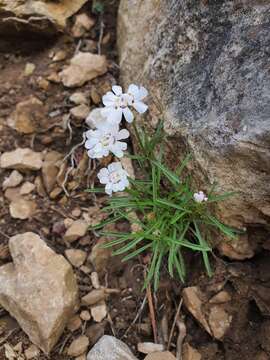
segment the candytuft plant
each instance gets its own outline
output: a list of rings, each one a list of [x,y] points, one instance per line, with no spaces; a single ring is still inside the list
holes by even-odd
[[[150,136],[146,131],[137,128],[132,109],[144,114],[147,108],[143,101],[148,94],[145,88],[130,84],[127,93],[123,93],[121,86],[113,86],[113,92],[109,92],[103,97],[104,109],[100,110],[103,120],[96,123],[97,131],[89,130],[87,134],[86,148],[90,157],[100,158],[111,153],[120,158],[128,146],[119,140],[128,138],[129,134],[125,129],[119,130],[119,126],[123,116],[132,125],[140,150],[140,154],[128,155],[133,161],[137,162],[142,178],[133,180],[122,167],[121,162],[114,162],[107,167],[100,170],[98,176],[100,183],[105,185],[105,191],[109,196],[108,205],[102,210],[108,212],[108,219],[90,229],[99,230],[100,234],[114,238],[104,247],[115,247],[113,255],[123,255],[123,261],[127,261],[141,254],[149,253],[150,257],[145,284],[153,282],[155,291],[158,287],[161,267],[166,261],[168,271],[171,277],[177,276],[184,282],[187,273],[184,257],[185,251],[192,251],[201,254],[206,271],[211,277],[211,268],[209,258],[211,251],[211,234],[215,229],[229,238],[235,238],[235,232],[230,228],[219,221],[211,212],[211,203],[223,200],[232,194],[217,196],[211,190],[207,196],[203,191],[193,192],[190,177],[185,174],[185,168],[191,156],[187,156],[172,172],[164,163],[164,155],[163,146],[165,138],[161,121],[154,135]],[[107,232],[102,230],[106,224],[115,223],[120,220],[126,220],[137,225],[137,232]],[[112,196],[113,192],[126,191],[120,196]],[[88,192],[102,192],[102,189],[89,189]]]

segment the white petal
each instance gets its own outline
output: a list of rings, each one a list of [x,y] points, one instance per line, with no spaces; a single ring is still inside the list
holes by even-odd
[[[122,146],[117,145],[122,143],[118,142],[117,143],[110,147],[110,151],[117,157],[120,158],[124,156],[122,155],[124,155],[122,150],[121,147]]]
[[[123,113],[125,118],[127,122],[131,123],[133,121],[134,117],[133,112],[132,114],[131,110],[127,107],[123,109]]]
[[[118,187],[119,191],[123,191],[129,184],[128,180],[126,179],[121,180],[118,184]]]
[[[116,109],[112,112],[111,113],[109,117],[108,118],[109,121],[113,123],[119,124],[120,123],[122,119],[122,115],[123,113],[122,109],[118,108],[120,109]]]
[[[100,140],[94,137],[93,137],[89,139],[85,142],[85,147],[86,149],[90,149],[94,147],[99,141]]]
[[[112,183],[108,183],[107,185],[106,183],[105,190],[105,191],[108,195],[112,195],[112,191],[113,191],[112,187]]]
[[[139,95],[139,87],[137,85],[133,84],[132,84],[130,85],[129,85],[128,89],[128,93],[134,96],[134,98],[137,98]]]
[[[116,171],[122,170],[122,166],[121,162],[114,162],[108,165],[108,169],[110,173]]]
[[[112,88],[113,92],[117,95],[121,95],[122,93],[122,87],[117,85],[116,85],[112,86]]]
[[[107,168],[103,168],[98,172],[97,176],[100,180],[101,177],[109,177],[109,172]]]
[[[128,130],[126,129],[121,129],[116,136],[116,139],[119,140],[125,139],[129,137],[129,135],[130,135]]]
[[[136,110],[138,112],[141,114],[145,112],[148,108],[148,106],[142,102],[141,101],[137,101],[133,103],[133,106]]]
[[[117,192],[120,191],[119,187],[119,183],[114,183],[113,185],[112,183],[112,188],[113,192]]]
[[[142,86],[140,86],[139,90],[139,94],[137,99],[140,100],[144,99],[147,95],[148,97],[148,93],[147,89]]]

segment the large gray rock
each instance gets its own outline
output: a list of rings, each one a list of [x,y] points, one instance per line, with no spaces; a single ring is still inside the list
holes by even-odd
[[[270,210],[270,100],[270,81],[269,62],[270,40],[270,5],[268,1],[253,1],[237,2],[232,1],[160,0],[121,0],[119,11],[118,30],[121,79],[123,84],[141,83],[150,91],[150,118],[146,123],[154,127],[158,118],[164,118],[166,132],[171,135],[170,144],[172,150],[166,159],[172,165],[187,152],[193,153],[193,161],[190,165],[193,169],[198,189],[207,188],[207,184],[217,182],[219,192],[236,191],[240,193],[219,205],[216,211],[225,223],[241,228],[260,224],[263,229],[269,224]],[[247,236],[242,239],[243,245],[234,250],[234,245],[226,245],[223,250],[225,254],[239,259],[253,256],[254,250],[249,244],[250,240]]]

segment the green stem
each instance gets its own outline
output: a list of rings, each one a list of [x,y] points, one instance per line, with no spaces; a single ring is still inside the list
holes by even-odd
[[[145,153],[145,151],[142,140],[140,136],[138,128],[137,128],[135,120],[132,123],[133,128],[134,130],[135,136],[139,144],[140,148],[143,153],[143,155],[147,155]]]

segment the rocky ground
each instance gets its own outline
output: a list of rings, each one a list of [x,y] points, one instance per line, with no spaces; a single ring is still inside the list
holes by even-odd
[[[101,105],[101,97],[118,79],[117,55],[115,51],[117,2],[111,2],[105,9],[104,15],[92,13],[91,3],[82,1],[85,5],[69,19],[64,35],[49,36],[37,32],[34,36],[9,37],[7,33],[0,41],[0,66],[1,76],[0,99],[0,266],[0,347],[0,359],[46,359],[49,351],[51,359],[83,359],[94,360],[130,360],[143,359],[152,360],[249,359],[264,360],[270,358],[269,328],[270,296],[270,272],[266,250],[250,261],[240,262],[212,257],[216,273],[211,280],[203,274],[200,262],[195,258],[189,258],[189,279],[185,285],[170,279],[164,268],[160,289],[157,294],[142,291],[144,258],[123,264],[119,258],[111,256],[110,251],[98,246],[108,240],[87,229],[97,223],[105,217],[101,210],[107,197],[88,194],[83,190],[93,186],[99,164],[89,160],[82,146],[82,133],[86,129],[85,118],[91,109]],[[131,226],[126,223],[119,223],[116,230],[125,231]]]

